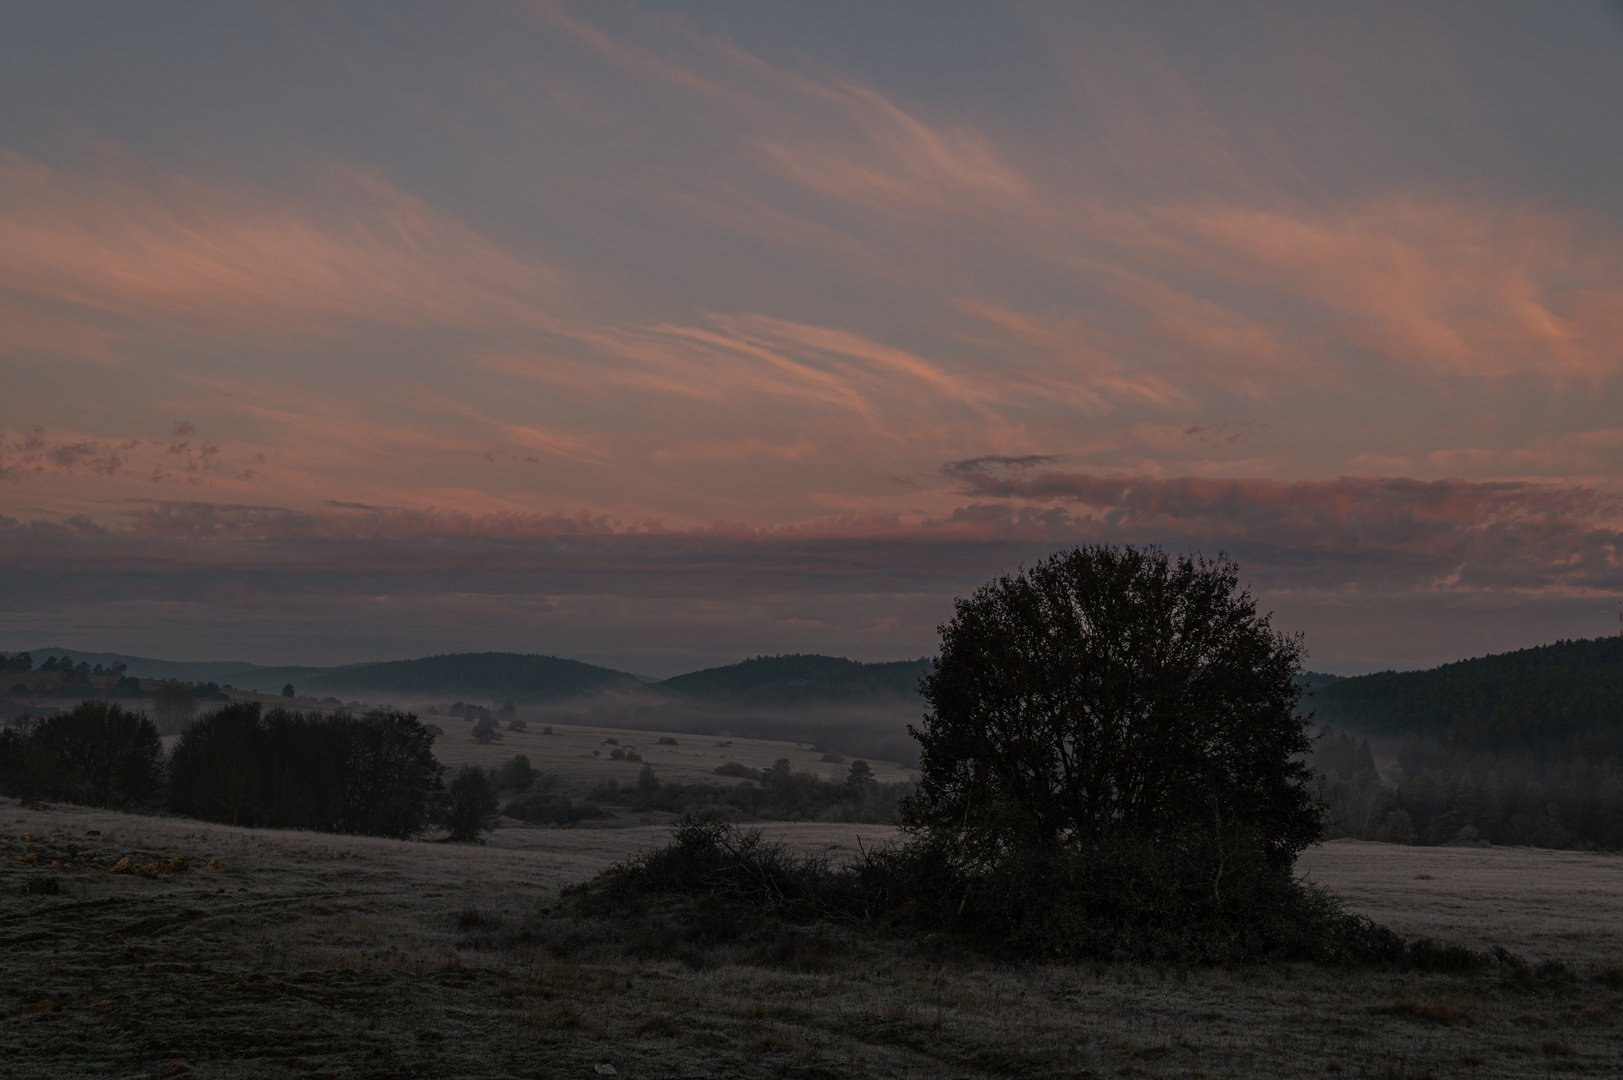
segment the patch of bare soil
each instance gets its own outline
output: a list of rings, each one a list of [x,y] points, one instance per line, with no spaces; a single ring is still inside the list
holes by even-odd
[[[588,851],[546,852],[545,835],[509,849],[270,832],[73,810],[30,810],[0,802],[0,1077],[161,1076],[240,1077],[590,1077],[605,1063],[624,1077],[1492,1076],[1623,1075],[1623,971],[1605,950],[1540,972],[1535,949],[1525,978],[1290,967],[1179,971],[1120,965],[1008,965],[936,944],[906,946],[837,927],[789,928],[718,940],[702,926],[559,918],[551,911],[559,882],[585,878],[612,857],[599,833]]]

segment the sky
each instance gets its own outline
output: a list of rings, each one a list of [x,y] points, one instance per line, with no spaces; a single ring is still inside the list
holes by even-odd
[[[1063,547],[1105,541],[1230,556],[1277,629],[1305,635],[1310,668],[1341,673],[1417,667],[1556,640],[1618,633],[1623,563],[1623,8],[1615,4],[889,3],[87,4],[68,1],[0,5],[0,649],[61,646],[173,658],[338,663],[483,649],[552,653],[659,677],[761,654],[814,651],[879,661],[931,654],[954,598]]]

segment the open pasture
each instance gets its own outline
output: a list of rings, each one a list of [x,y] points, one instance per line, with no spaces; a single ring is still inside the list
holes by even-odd
[[[644,762],[652,765],[661,781],[736,783],[736,779],[718,776],[714,769],[730,761],[764,771],[780,758],[789,760],[795,772],[811,772],[825,779],[842,779],[850,763],[823,762],[822,753],[803,743],[591,726],[550,725],[550,736],[541,724],[530,724],[525,731],[500,730],[501,740],[484,745],[471,738],[473,724],[454,717],[426,716],[421,719],[439,725],[446,733],[435,740],[435,756],[453,772],[464,763],[490,768],[519,754],[526,755],[535,769],[555,773],[571,796],[611,779],[633,785]],[[877,781],[891,782],[911,779],[916,775],[892,762],[870,760]],[[633,749],[641,761],[611,758],[614,749]]]
[[[943,948],[922,950],[837,928],[799,932],[752,947],[671,954],[656,942],[620,942],[603,925],[569,925],[547,913],[559,888],[663,839],[664,829],[542,829],[506,823],[481,847],[270,831],[0,802],[0,1077],[181,1075],[295,1077],[579,1077],[608,1062],[623,1076],[1489,1076],[1616,1075],[1623,1066],[1623,960],[1610,929],[1623,919],[1622,858],[1520,850],[1398,848],[1338,841],[1308,853],[1308,872],[1398,928],[1519,949],[1531,962],[1561,957],[1570,971],[1542,981],[1508,982],[1499,976],[1326,969],[1298,965],[1182,971],[1109,964],[1012,965]],[[767,827],[803,850],[833,855],[886,838],[888,829],[798,823]],[[155,877],[110,871],[126,855],[136,864],[180,856],[191,868]],[[60,892],[23,891],[49,877]]]

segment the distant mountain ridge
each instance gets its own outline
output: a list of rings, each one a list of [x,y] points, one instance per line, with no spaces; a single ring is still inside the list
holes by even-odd
[[[306,678],[303,689],[312,694],[333,691],[381,691],[400,694],[505,698],[532,703],[559,701],[605,689],[632,689],[641,681],[627,673],[574,660],[535,654],[489,652],[465,654],[452,654],[347,667]]]
[[[844,703],[906,699],[929,669],[930,659],[872,663],[814,654],[761,656],[652,683],[622,671],[553,656],[499,652],[454,654],[330,667],[257,665],[244,662],[177,662],[121,654],[57,649],[28,650],[37,665],[48,657],[65,655],[93,665],[126,664],[130,676],[217,683],[272,692],[289,682],[303,695],[372,693],[415,697],[513,700],[523,704],[550,704],[603,691],[653,690],[695,701],[721,701],[736,704]]]
[[[1388,671],[1313,684],[1312,697],[1304,697],[1303,708],[1314,712],[1316,721],[1368,734],[1391,735],[1410,733],[1434,737],[1457,727],[1476,727],[1507,716],[1540,717],[1556,728],[1573,729],[1597,722],[1611,722],[1623,717],[1623,637],[1574,640],[1456,662],[1425,671]]]
[[[702,670],[666,679],[655,685],[662,691],[717,700],[785,703],[845,701],[881,697],[905,697],[916,693],[918,680],[930,672],[930,657],[915,660],[869,663],[816,654],[792,654],[754,657],[735,664]]]
[[[289,666],[268,666],[238,661],[172,661],[115,653],[90,651],[57,647],[27,650],[37,667],[49,657],[70,656],[75,663],[81,662],[108,667],[121,663],[126,666],[131,677],[199,682],[229,683],[243,689],[257,688],[273,692],[288,682],[300,683],[313,675],[326,674],[368,665],[346,665],[342,667]],[[16,651],[0,655],[16,656]]]

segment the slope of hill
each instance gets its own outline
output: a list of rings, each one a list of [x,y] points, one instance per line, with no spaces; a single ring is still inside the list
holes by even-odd
[[[1430,736],[1522,718],[1520,724],[1534,723],[1553,735],[1623,718],[1623,638],[1562,641],[1541,647],[1461,661],[1425,671],[1376,673],[1314,685],[1313,697],[1303,702],[1321,723],[1371,734],[1415,733]]]
[[[737,702],[784,703],[851,701],[880,698],[906,698],[916,692],[918,680],[930,670],[930,658],[882,663],[867,663],[809,653],[773,656],[760,656],[731,665],[707,669],[667,679],[657,684],[659,689],[691,697]]]
[[[542,655],[489,652],[469,654],[449,654],[418,659],[358,665],[307,676],[298,689],[307,693],[378,691],[402,695],[451,696],[485,699],[510,698],[525,704],[559,701],[605,689],[628,689],[641,684],[634,675],[577,661]]]

